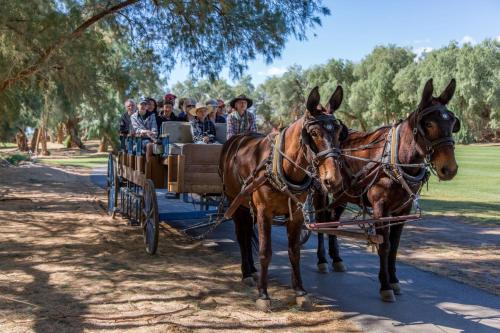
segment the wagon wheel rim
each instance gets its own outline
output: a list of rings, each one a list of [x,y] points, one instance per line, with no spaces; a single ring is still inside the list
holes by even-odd
[[[152,255],[156,253],[158,243],[159,223],[159,219],[158,212],[155,189],[152,181],[148,179],[144,185],[141,215],[141,220],[143,231],[146,252]]]
[[[107,188],[106,186],[107,191],[108,205],[108,214],[112,216],[114,212],[117,205],[117,195],[118,189],[116,169],[116,164],[114,158],[111,153],[108,158],[107,182]]]

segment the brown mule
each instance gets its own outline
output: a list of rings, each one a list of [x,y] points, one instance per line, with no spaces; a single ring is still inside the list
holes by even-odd
[[[398,175],[391,170],[385,171],[380,164],[363,161],[355,158],[361,158],[381,161],[383,153],[387,151],[387,140],[391,127],[381,128],[371,133],[355,132],[349,134],[347,139],[340,144],[345,155],[352,155],[343,157],[346,172],[342,172],[344,181],[350,183],[342,193],[338,193],[330,216],[318,216],[318,222],[329,220],[338,221],[348,203],[353,203],[360,206],[371,207],[375,218],[407,215],[412,209],[410,193],[402,187],[402,181],[398,180]],[[392,135],[397,135],[399,139],[396,162],[403,164],[419,164],[429,161],[440,180],[450,180],[456,175],[458,167],[455,158],[452,134],[460,131],[460,121],[445,107],[454,94],[456,83],[454,78],[439,97],[433,97],[433,84],[431,79],[426,83],[418,108],[399,124],[398,132],[394,131]],[[383,301],[392,302],[396,300],[394,294],[400,294],[401,290],[396,273],[396,256],[404,223],[377,229],[376,233],[383,236],[384,242],[378,249],[380,264],[379,276],[381,297]],[[428,177],[425,167],[401,167],[398,172],[414,193],[417,193]],[[343,267],[336,236],[329,235],[329,254],[333,261],[334,266]],[[318,234],[318,269],[324,272],[326,263],[323,234]]]
[[[292,270],[292,286],[296,293],[296,302],[306,308],[309,303],[307,294],[302,285],[300,270],[300,251],[299,238],[303,220],[300,203],[305,201],[307,194],[317,182],[326,191],[332,191],[341,184],[341,175],[337,164],[339,140],[341,136],[347,137],[347,128],[332,115],[340,105],[344,94],[340,85],[331,97],[326,110],[320,104],[320,97],[317,86],[312,90],[307,101],[307,108],[304,115],[279,134],[266,136],[255,134],[234,136],[224,144],[220,158],[219,171],[223,180],[225,194],[232,204],[228,211],[234,210],[233,218],[242,261],[241,266],[244,281],[256,275],[252,253],[253,223],[257,223],[259,240],[259,255],[261,270],[258,280],[258,308],[262,310],[270,310],[270,300],[267,289],[267,276],[272,254],[271,237],[272,217],[279,215],[289,215],[289,220],[286,224],[288,236],[288,249]],[[246,188],[245,195],[241,195]],[[279,159],[281,163],[275,164]]]

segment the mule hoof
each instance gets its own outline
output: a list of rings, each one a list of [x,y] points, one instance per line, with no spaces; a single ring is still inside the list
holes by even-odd
[[[310,297],[306,293],[306,295],[296,297],[296,304],[303,310],[310,310],[312,307],[312,302]]]
[[[270,312],[271,310],[271,300],[269,299],[260,299],[260,298],[256,300],[256,306],[257,310],[265,312]]]
[[[244,284],[249,287],[255,287],[256,283],[255,285],[255,281],[253,277],[254,276],[249,276],[242,279],[243,284]]]
[[[391,283],[390,285],[392,289],[393,290],[395,295],[400,295],[402,294],[401,289],[401,287],[399,283]]]
[[[334,262],[333,264],[333,268],[335,272],[345,272],[346,270],[346,268],[343,262],[341,261],[337,262]]]
[[[321,263],[317,265],[318,272],[323,273],[327,273],[329,272],[328,268],[328,264],[326,263]]]
[[[381,290],[380,292],[381,300],[385,302],[395,302],[396,300],[394,293],[395,292],[391,289],[389,290]]]

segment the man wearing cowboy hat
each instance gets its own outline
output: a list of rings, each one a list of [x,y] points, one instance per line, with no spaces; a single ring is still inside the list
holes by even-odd
[[[253,105],[253,101],[243,94],[238,96],[230,101],[230,105],[235,111],[231,112],[227,117],[227,139],[235,135],[240,134],[248,133],[257,132],[256,121],[255,115],[246,110]]]
[[[191,108],[188,113],[192,116],[191,125],[191,131],[193,138],[193,143],[215,143],[215,138],[216,132],[214,123],[207,118],[208,109],[207,106],[202,104],[203,103],[198,103],[195,108]]]

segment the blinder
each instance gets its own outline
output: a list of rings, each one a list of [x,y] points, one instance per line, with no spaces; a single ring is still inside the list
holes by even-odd
[[[301,133],[301,142],[311,154],[313,158],[313,164],[317,165],[320,161],[326,159],[330,157],[337,158],[340,156],[340,150],[336,147],[334,147],[318,152],[316,146],[313,150],[313,143],[311,140],[309,132],[309,127],[314,124],[321,123],[322,127],[328,131],[333,132],[336,130],[341,129],[340,137],[343,131],[347,133],[347,129],[343,123],[336,119],[334,115],[328,114],[323,114],[318,116],[310,118],[305,120]],[[347,136],[346,134],[343,135]]]
[[[460,122],[458,118],[450,111],[443,105],[435,105],[424,109],[418,113],[416,119],[413,130],[414,136],[419,134],[425,145],[425,149],[429,155],[432,154],[435,148],[442,145],[450,145],[454,146],[455,142],[451,135],[442,137],[435,140],[431,140],[427,139],[425,132],[421,124],[422,119],[427,115],[434,112],[439,112],[445,120],[446,119],[451,116],[454,120],[452,132],[455,133],[460,130]]]

